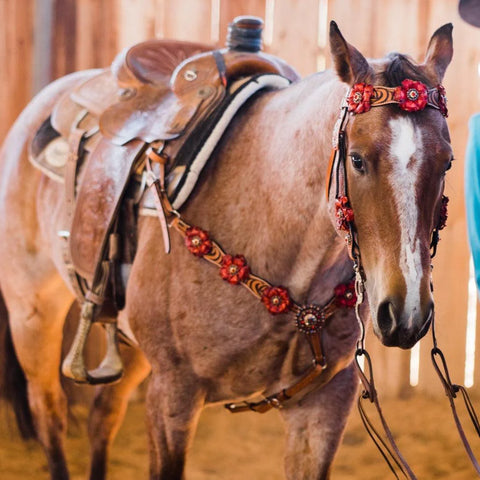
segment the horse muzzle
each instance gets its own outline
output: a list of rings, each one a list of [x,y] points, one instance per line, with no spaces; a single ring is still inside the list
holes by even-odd
[[[408,311],[398,308],[392,300],[386,299],[379,304],[377,311],[376,319],[373,319],[374,331],[385,346],[395,346],[404,349],[410,349],[428,332],[433,316],[434,304],[430,301],[423,310],[419,308]]]

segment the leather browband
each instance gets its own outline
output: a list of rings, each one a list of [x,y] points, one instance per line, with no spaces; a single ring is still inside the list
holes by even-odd
[[[428,106],[437,109],[444,117],[448,116],[446,93],[444,87],[440,84],[433,88],[429,88],[422,82],[409,79],[404,79],[399,86],[394,87],[376,86],[365,83],[356,83],[350,90],[347,96],[346,101],[348,111],[354,114],[359,114],[368,112],[373,107],[382,106],[390,104],[397,104],[399,108],[407,112],[415,112],[423,110]]]
[[[374,92],[371,98],[371,106],[374,107],[381,106],[389,104],[398,104],[399,102],[395,100],[395,96],[396,88],[392,87],[376,86],[374,88]],[[427,94],[428,95],[427,106],[432,107],[438,110],[442,111],[442,95],[438,88],[431,88],[433,89],[428,89]]]

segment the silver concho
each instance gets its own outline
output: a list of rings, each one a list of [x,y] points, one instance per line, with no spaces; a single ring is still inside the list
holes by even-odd
[[[316,333],[322,329],[325,323],[325,315],[321,308],[315,305],[307,305],[302,308],[296,317],[296,323],[297,329],[303,333],[308,334],[312,334]]]

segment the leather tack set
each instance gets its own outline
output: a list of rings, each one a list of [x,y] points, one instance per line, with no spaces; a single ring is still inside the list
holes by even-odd
[[[213,150],[239,108],[259,90],[282,88],[299,79],[298,74],[281,59],[260,51],[263,21],[255,17],[237,17],[230,26],[226,49],[214,50],[209,46],[197,43],[154,39],[132,46],[119,54],[108,69],[93,71],[91,76],[63,95],[34,137],[30,149],[30,162],[53,180],[63,183],[65,190],[65,223],[57,232],[64,242],[63,257],[71,285],[81,306],[81,318],[72,346],[62,365],[62,373],[77,382],[94,384],[114,382],[122,376],[123,368],[118,349],[117,314],[125,305],[125,266],[133,262],[136,246],[136,222],[149,186],[154,192],[153,197],[177,210],[187,200]],[[96,321],[104,324],[107,340],[106,356],[97,369],[87,371],[84,363],[83,352],[91,326]],[[166,215],[159,215],[162,225],[165,249],[170,250]]]

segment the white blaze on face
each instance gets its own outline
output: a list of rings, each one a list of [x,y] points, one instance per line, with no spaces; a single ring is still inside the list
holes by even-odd
[[[402,117],[390,120],[389,124],[392,135],[392,142],[390,148],[390,154],[392,161],[392,170],[390,180],[396,205],[401,234],[400,245],[400,267],[404,277],[406,285],[405,311],[413,313],[420,302],[420,285],[422,277],[422,269],[420,247],[420,240],[416,238],[418,217],[419,213],[416,197],[416,186],[422,155],[422,138],[409,117]],[[411,314],[408,322],[412,321]]]

